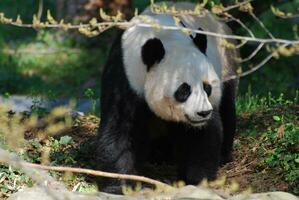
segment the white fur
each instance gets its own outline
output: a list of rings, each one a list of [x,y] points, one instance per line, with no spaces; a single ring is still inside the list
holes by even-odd
[[[219,49],[219,41],[212,37],[208,37],[208,41],[207,56],[201,53],[197,48],[189,36],[180,31],[158,30],[137,26],[133,26],[124,32],[122,39],[123,57],[124,61],[125,71],[132,89],[134,89],[138,95],[144,97],[150,108],[156,115],[166,120],[190,123],[186,118],[186,114],[192,120],[197,121],[200,117],[195,113],[213,109],[217,111],[221,97],[221,81],[223,70],[224,61],[222,61],[223,54]],[[160,63],[153,66],[149,72],[147,72],[147,67],[143,64],[141,56],[141,48],[147,40],[152,38],[159,38],[163,43],[165,50],[165,56]],[[151,23],[157,23],[161,25],[175,25],[173,17],[165,14],[161,15],[156,15],[147,10],[142,15],[132,19],[133,22],[144,22],[144,18]],[[182,16],[181,19],[188,27],[197,29],[200,27],[204,29],[213,26],[214,21],[209,18],[201,21],[197,18],[189,16]],[[182,103],[177,102],[174,98],[174,94],[178,87],[185,82],[191,86],[192,92],[186,102]],[[209,98],[203,89],[203,82],[211,84],[213,90]],[[218,29],[222,28],[217,25]]]

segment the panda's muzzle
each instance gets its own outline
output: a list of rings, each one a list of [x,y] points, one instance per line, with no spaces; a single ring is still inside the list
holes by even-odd
[[[197,114],[197,116],[201,119],[197,120],[191,119],[186,113],[185,115],[186,118],[190,123],[195,124],[203,124],[207,122],[210,118],[212,113],[212,110],[208,110],[210,111],[204,111],[195,113]]]
[[[196,114],[200,117],[205,118],[209,117],[211,115],[212,111],[213,110],[209,110],[207,111],[197,112]]]
[[[202,124],[206,123],[209,119],[210,118],[207,118],[199,120],[193,120],[187,115],[185,115],[186,118],[190,123],[195,124]]]

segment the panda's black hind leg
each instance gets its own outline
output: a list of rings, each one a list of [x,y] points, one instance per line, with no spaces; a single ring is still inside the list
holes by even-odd
[[[230,80],[226,82],[225,82],[223,86],[223,93],[220,108],[220,113],[222,121],[223,127],[223,140],[221,152],[221,164],[223,165],[233,160],[232,153],[233,146],[233,142],[236,130],[236,110],[235,105],[237,85],[238,80]]]

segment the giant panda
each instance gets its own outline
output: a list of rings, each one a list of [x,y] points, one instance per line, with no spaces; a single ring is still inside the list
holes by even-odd
[[[175,31],[143,26],[139,26],[138,23],[157,24],[167,26],[178,26],[226,34],[230,34],[229,28],[224,24],[219,22],[209,13],[201,17],[184,14],[179,16],[179,24],[171,14],[156,14],[147,8],[141,15],[134,17],[131,21],[133,25],[126,30],[120,32],[111,49],[109,57],[102,75],[101,96],[101,119],[97,141],[96,160],[101,170],[125,174],[140,174],[139,169],[145,161],[171,161],[177,165],[177,180],[182,180],[189,184],[197,184],[204,178],[211,180],[215,179],[218,167],[232,159],[231,154],[236,122],[235,99],[238,82],[237,78],[223,81],[235,74],[235,64],[233,58],[237,56],[237,51],[225,48],[221,43],[221,38],[192,33],[188,34],[179,30]],[[118,193],[121,185],[129,183],[117,180],[105,180],[103,191]],[[177,10],[194,10],[195,5],[191,3],[166,3],[170,6],[175,6]]]

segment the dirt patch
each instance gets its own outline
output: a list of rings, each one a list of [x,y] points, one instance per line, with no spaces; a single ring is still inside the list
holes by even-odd
[[[282,177],[280,175],[269,169],[266,170],[259,168],[259,163],[258,156],[256,150],[258,148],[254,142],[255,138],[249,137],[240,137],[240,136],[235,139],[236,147],[234,153],[234,158],[233,162],[228,163],[221,168],[218,173],[218,177],[225,176],[227,180],[227,184],[234,182],[238,183],[240,192],[242,191],[250,189],[254,192],[259,192],[278,191],[289,191],[289,187],[287,183],[283,181]]]

